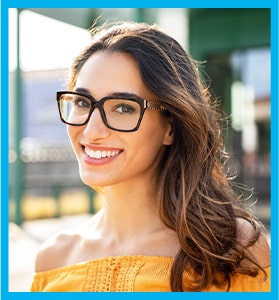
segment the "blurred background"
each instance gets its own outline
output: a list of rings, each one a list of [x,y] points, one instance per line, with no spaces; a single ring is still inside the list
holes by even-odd
[[[71,225],[96,212],[102,206],[100,197],[84,185],[79,178],[77,163],[67,136],[65,125],[60,122],[55,95],[56,90],[65,89],[68,70],[73,60],[91,39],[88,29],[93,23],[95,19],[101,16],[99,23],[106,21],[132,20],[158,24],[168,33],[178,40],[194,59],[201,62],[201,71],[206,82],[220,101],[227,115],[231,116],[231,121],[225,137],[227,149],[233,156],[231,168],[239,172],[236,181],[254,188],[255,196],[249,200],[249,205],[257,201],[251,208],[269,229],[270,217],[270,22],[270,9],[203,9],[161,8],[67,9],[9,9],[9,209],[10,231],[10,291],[28,290],[28,284],[23,280],[23,276],[30,281],[33,264],[26,261],[20,272],[19,257],[14,257],[16,246],[25,241],[29,256],[34,254],[38,245],[59,228]],[[30,245],[34,245],[32,253]]]

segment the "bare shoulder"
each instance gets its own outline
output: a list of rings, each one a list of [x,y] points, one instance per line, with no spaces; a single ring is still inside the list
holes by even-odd
[[[41,245],[37,254],[35,268],[35,272],[41,272],[61,267],[65,265],[71,254],[72,250],[72,246],[76,244],[79,238],[79,236],[74,228],[64,230],[58,233],[46,241]]]
[[[35,268],[35,272],[42,272],[50,270],[68,265],[71,261],[75,252],[79,247],[83,239],[83,234],[86,230],[90,223],[90,219],[81,224],[61,231],[56,234],[42,244],[39,248],[36,258]]]
[[[249,253],[249,255],[253,257],[261,267],[265,268],[270,266],[270,248],[267,235],[266,236],[265,232],[260,232],[259,238],[258,239],[255,243],[250,246],[248,246],[249,242],[255,235],[256,231],[255,226],[248,221],[242,218],[237,218],[238,233],[238,237],[237,238],[240,243],[245,246],[247,246],[247,250]]]

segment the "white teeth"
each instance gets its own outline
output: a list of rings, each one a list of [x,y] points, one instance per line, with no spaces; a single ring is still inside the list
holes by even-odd
[[[95,151],[95,158],[99,159],[100,158],[102,157],[102,152],[100,151]]]
[[[95,159],[99,159],[108,157],[112,157],[117,155],[121,152],[119,150],[115,150],[111,151],[112,150],[104,151],[106,150],[99,151],[101,150],[95,150],[95,151],[88,148],[85,148],[85,153],[90,157]]]

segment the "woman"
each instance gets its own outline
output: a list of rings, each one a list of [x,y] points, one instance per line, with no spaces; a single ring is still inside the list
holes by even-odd
[[[155,26],[133,23],[124,23],[94,31],[93,41],[74,62],[71,71],[68,91],[57,92],[57,98],[61,119],[67,126],[69,136],[79,164],[80,176],[84,183],[103,193],[104,207],[88,221],[81,225],[62,232],[42,245],[37,257],[36,270],[32,291],[268,291],[270,282],[269,273],[269,247],[258,222],[245,210],[238,205],[223,163],[225,157],[217,114],[211,106],[209,94],[202,84],[195,64],[178,43]]]

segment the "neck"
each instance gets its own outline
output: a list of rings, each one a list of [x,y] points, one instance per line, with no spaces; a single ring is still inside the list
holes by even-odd
[[[146,184],[140,184],[138,180],[134,185],[130,184],[125,186],[125,188],[120,185],[111,187],[104,188],[104,204],[103,208],[98,214],[95,219],[93,227],[98,236],[98,240],[101,241],[100,252],[102,256],[133,255],[139,254],[144,255],[152,255],[169,256],[174,257],[179,249],[179,243],[176,233],[163,224],[159,216],[157,209],[156,188]]]
[[[104,205],[102,213],[101,223],[102,223],[100,227],[105,234],[110,234],[115,240],[129,239],[133,236],[145,235],[151,233],[164,227],[159,217],[156,206],[156,194],[155,189],[151,186],[141,185],[138,181],[136,185],[129,185],[128,189],[126,184],[125,187],[119,185],[104,188]]]

